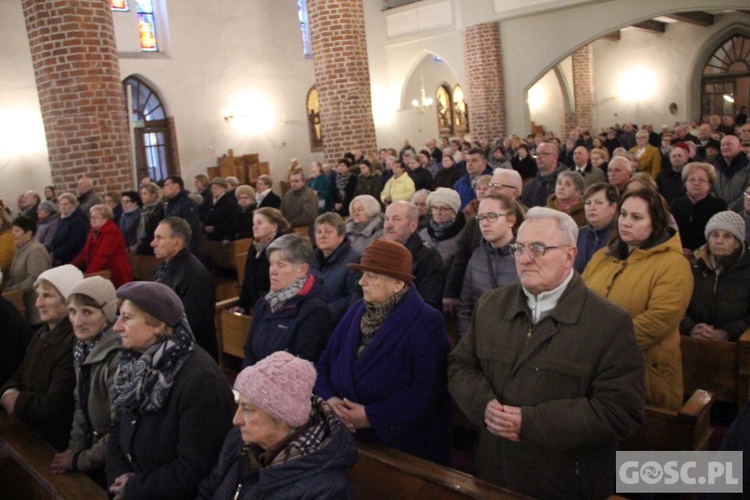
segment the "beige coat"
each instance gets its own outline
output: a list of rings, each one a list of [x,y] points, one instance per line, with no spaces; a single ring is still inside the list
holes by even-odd
[[[35,296],[33,285],[40,274],[51,267],[51,258],[44,246],[33,238],[16,250],[10,267],[6,290],[21,290],[24,294],[24,305],[26,309],[26,318],[30,325],[35,325],[41,322],[35,303]]]

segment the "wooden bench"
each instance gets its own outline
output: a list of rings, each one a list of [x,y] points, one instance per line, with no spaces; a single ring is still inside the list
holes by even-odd
[[[161,262],[161,260],[156,258],[155,256],[135,254],[128,254],[128,259],[131,266],[133,281],[153,281],[154,272]]]
[[[244,359],[244,345],[247,339],[252,320],[251,316],[230,312],[228,309],[237,305],[239,298],[235,297],[216,303],[216,327],[220,366],[227,367],[232,357],[240,360]]]
[[[235,255],[247,252],[253,239],[251,237],[238,240],[232,241],[226,243],[221,241],[201,240],[201,252],[209,258],[214,267],[224,269],[229,269],[236,270],[236,264]]]
[[[2,296],[12,303],[16,307],[23,317],[25,317],[25,311],[24,296],[23,291],[19,290],[7,290],[2,293]]]
[[[103,269],[105,270],[96,271],[96,272],[85,273],[85,278],[91,277],[98,276],[108,280],[111,280],[111,271],[107,269]]]
[[[108,499],[107,493],[85,474],[73,472],[62,474],[53,474],[50,465],[56,450],[31,431],[26,425],[2,412],[0,416],[0,498],[7,500],[66,499]]]
[[[698,389],[704,389],[713,393],[717,401],[735,403],[740,410],[748,400],[748,393],[750,389],[750,329],[744,332],[737,342],[721,341],[698,339],[686,336],[681,336],[681,345],[684,389],[686,394],[690,394]]]
[[[358,443],[358,459],[349,471],[354,497],[358,499],[381,499],[385,498],[400,499],[414,498],[435,499],[473,498],[482,499],[517,499],[526,497],[456,470],[395,450],[370,444]]]
[[[710,415],[714,397],[710,392],[700,389],[695,391],[679,411],[650,406],[646,406],[646,415],[643,427],[619,446],[621,450],[629,450],[668,451],[672,450],[695,451],[703,451],[707,450],[710,437],[713,431],[710,425]]]

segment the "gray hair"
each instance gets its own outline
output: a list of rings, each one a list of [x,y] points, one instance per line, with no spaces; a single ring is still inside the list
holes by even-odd
[[[58,203],[60,202],[59,201],[64,199],[68,201],[69,203],[75,207],[78,203],[77,198],[74,194],[69,192],[61,193],[58,197]]]
[[[410,202],[414,203],[417,198],[423,197],[425,198],[425,202],[429,196],[431,192],[430,190],[425,189],[421,189],[417,191],[416,191],[412,197]]]
[[[396,201],[389,205],[390,207],[397,206],[405,206],[406,210],[405,214],[409,221],[419,221],[419,214],[418,210],[414,204],[409,202],[399,200],[401,201]]]
[[[257,180],[259,180],[270,187],[272,187],[273,183],[273,180],[271,176],[267,175],[263,174],[265,175],[260,175]]]
[[[645,130],[639,130],[635,135],[636,138],[644,137],[647,138],[649,137],[649,132]]]
[[[170,233],[170,237],[182,239],[184,247],[190,244],[192,236],[192,230],[188,222],[183,217],[176,217],[168,217],[162,220],[159,224],[168,226]]]
[[[334,212],[327,212],[317,217],[314,223],[314,228],[317,229],[319,225],[324,224],[328,224],[336,229],[338,236],[343,236],[345,233],[345,222],[342,217],[338,214]]]
[[[566,178],[570,179],[574,184],[579,194],[583,194],[585,188],[585,184],[583,176],[579,172],[565,170],[559,173],[557,179]]]
[[[370,195],[358,195],[351,200],[349,207],[349,212],[352,213],[353,211],[353,207],[355,202],[359,202],[361,203],[368,218],[371,219],[378,214],[382,212],[380,203],[377,199]]]
[[[296,265],[306,264],[311,265],[313,260],[313,251],[311,243],[308,239],[303,237],[296,233],[291,233],[282,236],[272,241],[266,249],[266,254],[270,257],[273,252],[277,251],[281,252],[281,258]]]
[[[545,207],[532,207],[526,214],[525,220],[524,224],[534,220],[542,220],[553,219],[557,224],[557,229],[568,239],[568,243],[572,245],[576,245],[579,231],[576,223],[572,217],[565,213],[560,211]]]

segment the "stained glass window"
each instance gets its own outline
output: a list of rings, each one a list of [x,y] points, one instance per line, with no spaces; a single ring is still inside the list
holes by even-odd
[[[127,0],[112,0],[110,1],[111,9],[112,11],[125,12],[129,11],[128,3]]]
[[[141,50],[144,52],[154,52],[158,51],[156,32],[154,7],[152,0],[135,0],[138,23],[138,28]]]
[[[311,58],[312,56],[310,32],[307,8],[307,0],[297,0],[299,23],[302,37],[303,47],[303,55],[307,58]]]

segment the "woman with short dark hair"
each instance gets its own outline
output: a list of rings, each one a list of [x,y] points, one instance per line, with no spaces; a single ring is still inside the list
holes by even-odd
[[[11,235],[15,244],[15,250],[8,274],[5,290],[21,290],[23,294],[27,320],[30,325],[37,325],[41,322],[35,303],[34,284],[39,275],[51,267],[51,259],[45,247],[34,238],[38,226],[35,219],[25,216],[19,216],[12,222]]]

